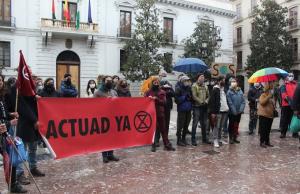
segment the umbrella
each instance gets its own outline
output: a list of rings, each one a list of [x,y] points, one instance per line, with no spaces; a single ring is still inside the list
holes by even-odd
[[[208,66],[201,60],[197,58],[183,58],[178,60],[173,69],[176,71],[180,72],[189,73],[193,73],[202,72],[208,69]]]
[[[284,77],[288,76],[288,72],[285,71],[279,68],[272,67],[266,68],[259,70],[252,75],[248,80],[249,83],[257,83],[264,82],[275,81],[279,79],[280,79],[280,77],[286,78]]]

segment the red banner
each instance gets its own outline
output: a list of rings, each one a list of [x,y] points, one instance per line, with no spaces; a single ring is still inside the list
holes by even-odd
[[[152,143],[156,125],[156,115],[154,101],[148,98],[40,98],[38,101],[38,111],[40,132],[51,150],[57,159],[71,156],[118,149],[139,146],[148,145]]]

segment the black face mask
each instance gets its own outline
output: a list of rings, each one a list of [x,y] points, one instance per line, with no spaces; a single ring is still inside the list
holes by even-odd
[[[127,84],[124,84],[120,86],[123,88],[127,88]]]
[[[158,91],[159,89],[159,85],[153,85],[152,87],[153,91]]]
[[[225,82],[220,82],[220,86],[223,86],[221,87],[225,86]]]
[[[112,82],[107,82],[106,84],[105,82],[105,86],[109,91],[112,87]]]
[[[55,91],[54,85],[52,84],[48,84],[45,86],[45,90],[50,93]]]
[[[71,79],[67,79],[66,82],[67,85],[71,85]]]

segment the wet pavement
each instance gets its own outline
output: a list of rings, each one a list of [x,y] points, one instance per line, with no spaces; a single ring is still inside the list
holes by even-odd
[[[46,177],[36,179],[41,189],[43,194],[50,194],[57,193],[61,194],[94,193],[117,193],[142,194],[162,193],[166,194],[183,193],[270,193],[294,194],[300,193],[300,152],[298,139],[290,137],[283,139],[279,139],[279,133],[274,130],[271,134],[271,142],[275,147],[265,149],[259,147],[258,135],[250,136],[246,133],[247,119],[247,115],[245,115],[244,120],[241,124],[242,128],[240,136],[241,144],[230,145],[226,144],[219,148],[213,148],[212,145],[204,145],[200,144],[196,147],[189,146],[185,147],[177,147],[176,152],[170,152],[164,151],[161,145],[156,153],[150,152],[150,146],[116,151],[116,155],[120,157],[121,161],[103,164],[102,159],[99,154],[93,154],[86,156],[82,156],[59,160],[41,160],[39,164],[41,170],[46,173]],[[0,172],[0,191],[5,192],[5,186],[2,169]],[[37,193],[33,184],[25,187],[32,193]],[[172,143],[175,145],[174,129],[171,128],[171,135]],[[47,158],[47,156],[40,156],[40,158]],[[275,121],[276,126],[279,121]],[[200,136],[200,129],[198,133]]]

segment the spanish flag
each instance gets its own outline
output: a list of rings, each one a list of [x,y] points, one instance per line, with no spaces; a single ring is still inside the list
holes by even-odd
[[[55,20],[56,19],[55,12],[55,5],[54,0],[52,0],[52,19]]]
[[[64,11],[63,12],[65,20],[69,23],[70,23],[70,14],[68,4],[68,0],[65,0],[64,3]]]

